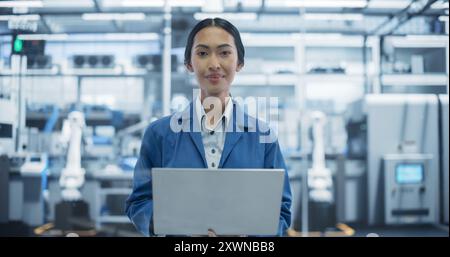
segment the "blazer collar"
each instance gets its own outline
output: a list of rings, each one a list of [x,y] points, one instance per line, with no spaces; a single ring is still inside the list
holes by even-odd
[[[235,100],[231,98],[232,104],[232,108],[230,120],[233,122],[227,126],[227,132],[236,132],[255,131],[256,125],[256,119],[249,116]],[[179,121],[182,125],[182,130],[190,132],[201,132],[200,125],[198,123],[199,117],[195,109],[195,103],[191,102],[188,107],[184,109],[179,117]]]
[[[225,139],[224,147],[219,165],[219,168],[222,168],[236,144],[240,139],[243,134],[238,132],[256,131],[256,120],[245,113],[241,106],[236,101],[232,99],[233,107],[231,117],[232,124],[227,125],[227,133]],[[200,131],[200,125],[198,122],[198,117],[195,109],[195,105],[192,101],[189,106],[184,110],[182,112],[178,121],[182,124],[182,131],[188,132],[188,133],[196,148],[203,160],[203,164],[206,169],[208,167],[205,156],[204,148]]]

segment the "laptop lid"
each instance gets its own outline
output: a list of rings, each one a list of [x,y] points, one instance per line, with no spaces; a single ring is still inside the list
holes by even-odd
[[[152,172],[154,233],[158,235],[207,235],[209,229],[213,229],[217,235],[276,235],[278,231],[284,175],[284,169],[221,169],[215,170],[199,169],[153,168]]]

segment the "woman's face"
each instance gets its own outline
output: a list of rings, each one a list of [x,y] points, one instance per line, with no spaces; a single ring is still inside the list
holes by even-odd
[[[238,65],[238,61],[237,50],[235,45],[233,36],[220,27],[206,27],[198,32],[195,37],[194,40],[191,57],[191,62],[185,66],[189,71],[194,72],[201,89],[203,97],[210,96],[224,97],[228,96],[229,89],[234,78],[236,72],[240,71],[243,65]]]

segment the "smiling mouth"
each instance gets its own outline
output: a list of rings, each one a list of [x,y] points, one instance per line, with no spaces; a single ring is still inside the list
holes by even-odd
[[[205,77],[212,83],[216,83],[220,81],[220,79],[224,78],[224,76],[220,75],[213,75]]]

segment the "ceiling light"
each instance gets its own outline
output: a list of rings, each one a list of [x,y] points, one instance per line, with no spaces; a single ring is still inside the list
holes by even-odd
[[[256,20],[257,18],[257,14],[255,13],[195,13],[193,17],[197,20],[202,20],[208,18],[213,18],[217,17],[229,20]]]
[[[165,5],[165,1],[161,0],[123,0],[118,2],[116,1],[105,1],[104,6],[113,7],[111,6],[133,7],[162,7]],[[205,4],[205,0],[169,0],[168,4],[172,7],[200,7],[204,5]]]
[[[433,9],[449,9],[449,3],[448,1],[440,0],[441,1],[436,1],[436,2],[432,4],[430,8]]]
[[[267,7],[305,7],[316,8],[314,7],[321,8],[364,8],[368,3],[364,0],[283,0],[285,1],[279,0],[267,0]]]
[[[131,40],[138,41],[146,41],[155,40],[159,39],[159,35],[156,33],[108,33],[110,34],[105,34],[105,35],[104,39],[110,41],[127,41]]]
[[[441,15],[443,16],[439,16],[439,20],[443,22],[448,22],[449,20],[449,16],[447,16]]]
[[[68,35],[66,34],[21,34],[23,35],[18,35],[18,38],[22,40],[36,40],[55,41],[63,41],[68,39]]]
[[[18,20],[36,21],[40,20],[40,16],[38,15],[0,15],[0,21]]]
[[[390,0],[372,0],[368,2],[368,4],[367,8],[378,9],[402,9],[407,7],[410,3],[410,1],[408,0],[398,0],[394,1]]]
[[[353,20],[355,21],[364,19],[364,15],[360,14],[340,14],[320,13],[308,13],[303,16],[305,20]]]
[[[91,0],[79,0],[75,1],[65,0],[43,0],[43,7],[54,8],[59,8],[78,7],[94,7],[95,5],[93,1]]]
[[[434,42],[444,42],[446,38],[444,37],[446,36],[434,35],[407,35],[403,37],[407,40],[417,41]]]
[[[254,7],[258,8],[261,7],[262,3],[262,0],[248,0],[246,1],[242,1],[242,5],[245,7]]]
[[[99,21],[112,20],[145,20],[146,17],[144,13],[86,13],[82,15],[82,19],[85,20],[95,20]]]
[[[204,5],[205,4],[205,0],[169,0],[169,5],[173,7],[200,7]]]
[[[105,34],[74,34],[70,35],[66,34],[24,34],[18,35],[18,38],[22,40],[34,40],[57,41],[85,42],[95,41],[97,42],[106,41],[151,41],[160,39],[158,33],[107,33]]]
[[[224,10],[223,2],[220,0],[208,0],[202,7],[202,12],[209,13],[222,13]]]
[[[162,0],[150,0],[152,1],[146,0],[130,0],[126,1],[124,0],[120,2],[120,6],[127,7],[163,7],[164,5],[164,1]]]
[[[0,1],[0,7],[11,8],[30,8],[39,7],[43,7],[43,2],[41,1]]]

